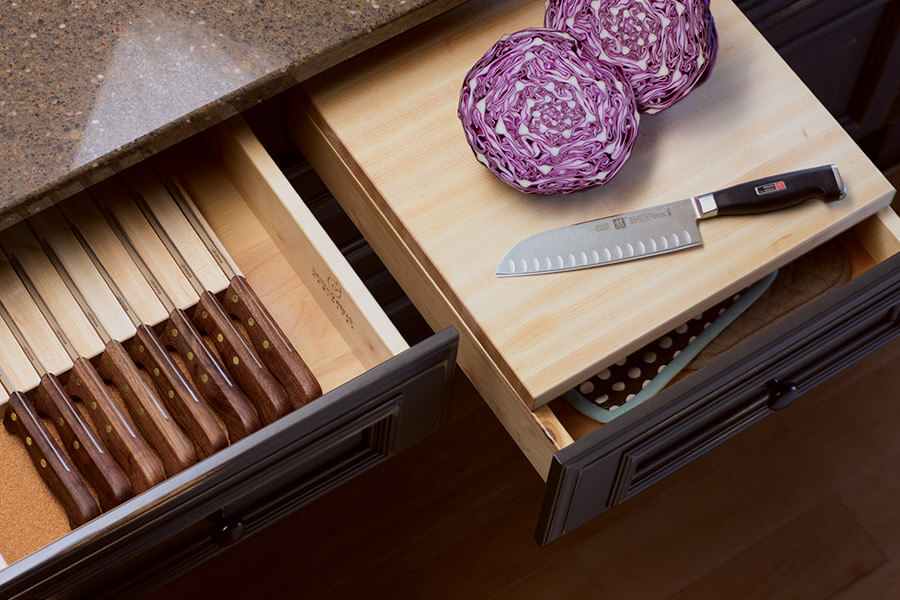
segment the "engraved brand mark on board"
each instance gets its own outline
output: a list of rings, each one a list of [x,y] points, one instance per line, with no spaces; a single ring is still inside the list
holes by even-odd
[[[353,320],[341,302],[342,290],[338,282],[329,276],[323,278],[314,267],[311,272],[319,286],[328,297],[331,302],[339,312],[341,316],[352,329],[354,328]]]
[[[339,299],[342,294],[342,290],[340,286],[336,280],[329,276],[327,279],[328,285],[333,294]]]
[[[615,229],[625,229],[626,227],[626,222],[624,218],[622,217],[616,217],[612,219],[613,223]]]

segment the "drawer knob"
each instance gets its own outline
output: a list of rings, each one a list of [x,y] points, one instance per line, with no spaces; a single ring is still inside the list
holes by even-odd
[[[775,378],[765,385],[769,392],[767,403],[768,407],[773,411],[782,409],[788,406],[798,397],[800,393],[796,384],[789,381],[783,382]]]
[[[242,537],[245,530],[245,525],[242,519],[233,519],[228,517],[226,509],[222,508],[209,518],[214,524],[211,538],[214,544],[221,547],[226,547],[232,545]]]
[[[892,308],[889,312],[888,318],[890,322],[900,326],[900,303]]]

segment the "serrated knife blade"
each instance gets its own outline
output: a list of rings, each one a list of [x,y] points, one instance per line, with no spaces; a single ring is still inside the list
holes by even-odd
[[[502,277],[562,272],[612,264],[664,254],[702,245],[698,220],[724,215],[746,215],[777,210],[798,204],[810,198],[820,198],[829,202],[843,198],[847,194],[839,172],[834,164],[777,175],[736,185],[719,191],[674,202],[540,232],[522,240],[506,253],[496,269],[495,276]]]

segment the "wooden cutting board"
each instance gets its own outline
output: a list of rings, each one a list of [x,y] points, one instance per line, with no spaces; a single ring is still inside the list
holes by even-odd
[[[633,156],[611,184],[571,196],[536,197],[520,193],[500,182],[473,158],[456,115],[459,88],[468,69],[502,34],[542,25],[544,0],[474,0],[308,83],[312,114],[371,197],[522,398],[532,408],[543,405],[568,388],[794,258],[887,205],[894,193],[887,181],[730,0],[711,0],[720,40],[717,62],[710,79],[679,104],[657,115],[644,115]],[[539,231],[705,193],[762,176],[829,163],[838,164],[848,190],[847,199],[827,205],[816,200],[786,211],[758,216],[717,218],[700,223],[704,247],[616,265],[536,277],[495,278],[493,273],[500,258],[517,241]]]

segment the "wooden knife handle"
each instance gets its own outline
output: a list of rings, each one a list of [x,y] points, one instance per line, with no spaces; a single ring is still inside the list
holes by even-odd
[[[174,363],[167,350],[163,347],[153,331],[146,325],[140,325],[129,350],[130,356],[149,373],[160,395],[177,421],[193,440],[203,458],[228,445],[226,436],[208,407],[201,400],[200,396]]]
[[[107,388],[91,363],[86,358],[77,358],[66,383],[65,389],[71,398],[82,401],[88,408],[88,414],[100,439],[125,472],[134,493],[139,494],[162,481],[165,477],[161,464],[142,438],[138,437],[136,428],[129,424],[111,397]]]
[[[195,385],[205,399],[219,415],[226,425],[232,442],[243,438],[261,427],[259,418],[244,393],[228,375],[184,312],[177,309],[170,314],[170,319],[161,337],[162,344],[174,347],[185,361],[186,367],[190,372]]]
[[[211,338],[224,363],[250,398],[257,410],[263,423],[268,424],[287,414],[292,408],[284,389],[267,368],[260,360],[235,328],[231,319],[224,311],[216,298],[210,292],[203,292],[193,314],[197,327]]]
[[[137,425],[160,457],[166,475],[172,476],[198,461],[193,444],[166,409],[165,404],[155,391],[151,390],[121,343],[116,340],[110,340],[101,358],[99,372],[105,378],[113,382]]]
[[[10,396],[4,421],[5,428],[21,438],[38,472],[48,487],[63,506],[68,518],[70,525],[73,529],[100,515],[100,509],[87,487],[62,450],[44,428],[29,400],[20,392],[13,392]]]
[[[52,421],[63,443],[80,472],[92,487],[97,497],[101,510],[106,511],[118,505],[132,495],[132,489],[124,473],[111,455],[88,427],[64,390],[58,379],[53,374],[45,374],[34,393],[33,405],[39,413],[46,414]]]
[[[322,395],[321,387],[314,374],[288,340],[282,331],[243,276],[238,275],[232,279],[225,295],[224,307],[226,311],[244,325],[253,347],[266,365],[275,375],[283,385],[294,408],[297,408]]]

